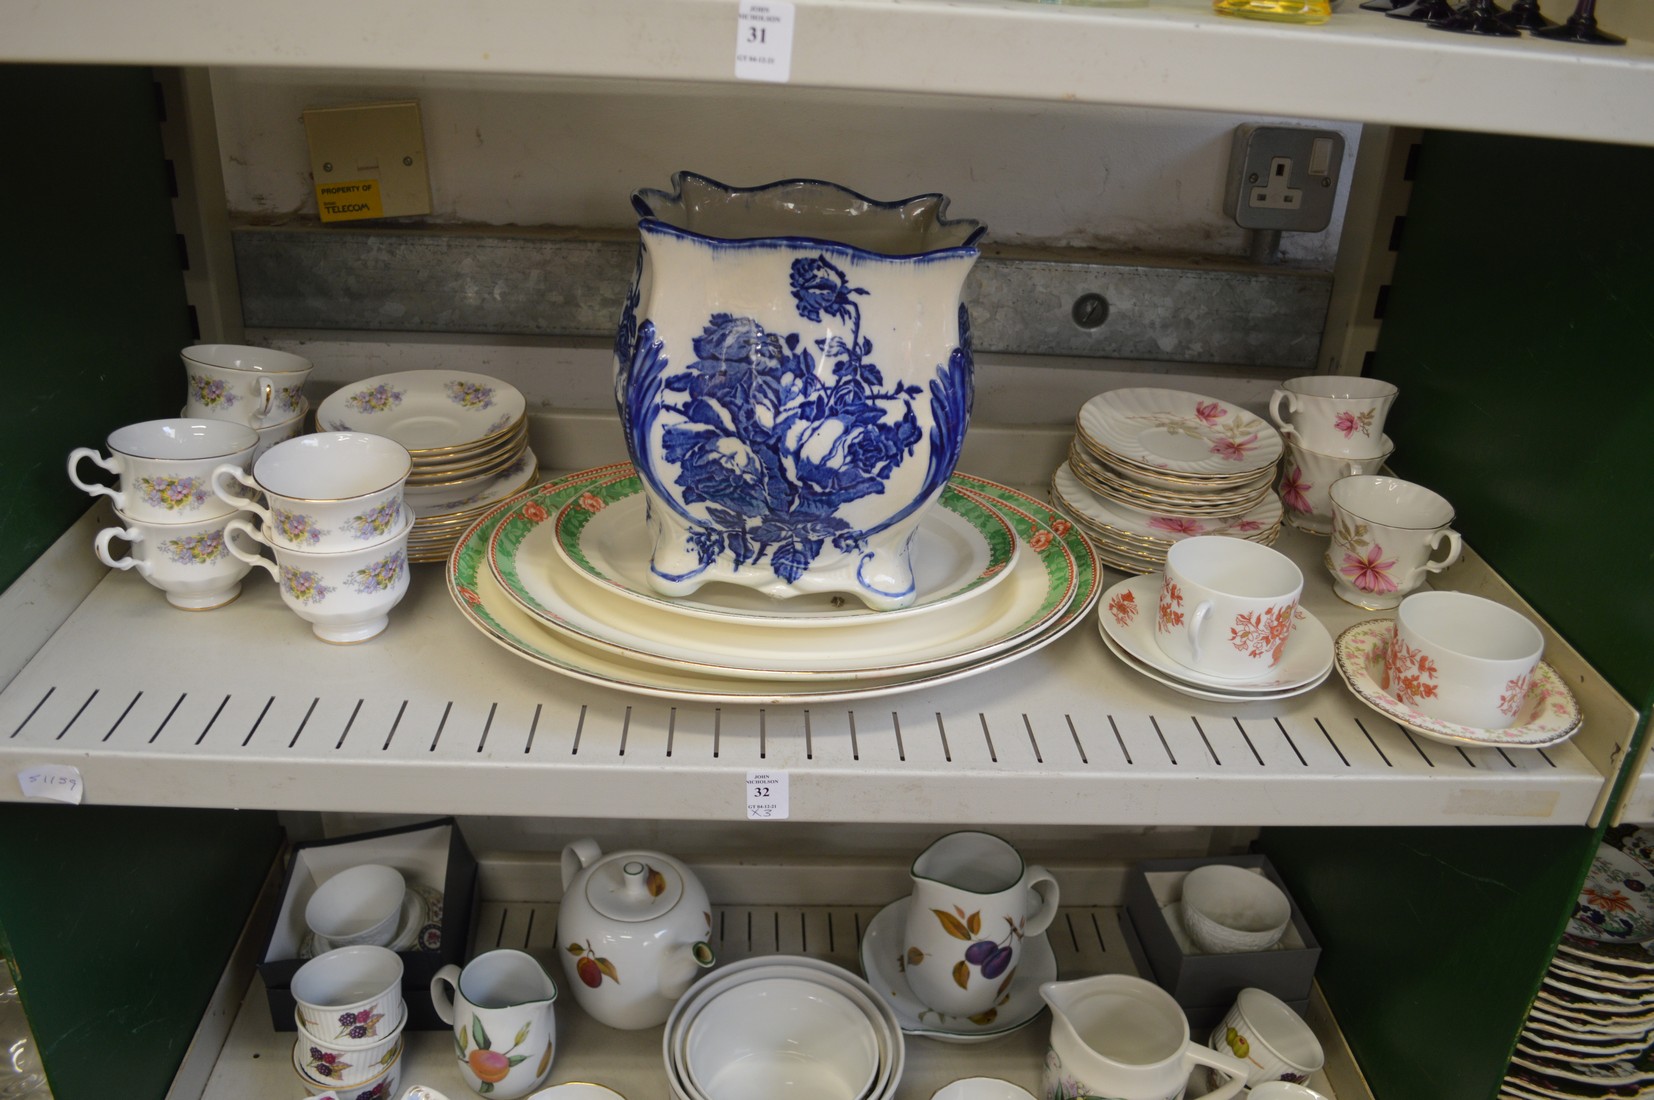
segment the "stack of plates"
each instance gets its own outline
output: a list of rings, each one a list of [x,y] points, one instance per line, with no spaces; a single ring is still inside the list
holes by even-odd
[[[1334,642],[1327,629],[1311,614],[1299,606],[1280,662],[1265,679],[1239,681],[1206,675],[1172,660],[1160,647],[1156,630],[1158,599],[1163,578],[1158,573],[1131,578],[1111,588],[1102,596],[1099,623],[1104,643],[1129,668],[1176,691],[1197,698],[1228,702],[1258,702],[1288,698],[1311,690],[1327,679],[1334,665]]]
[[[776,601],[735,585],[709,584],[688,598],[664,598],[647,586],[649,548],[641,485],[629,463],[561,477],[508,499],[469,529],[456,546],[448,567],[451,594],[472,625],[518,656],[578,679],[650,695],[713,701],[778,702],[862,698],[945,683],[994,668],[1043,647],[1073,627],[1096,602],[1099,574],[1091,546],[1066,517],[1024,493],[958,473],[920,525],[914,549],[919,601],[905,609],[880,612],[825,594]]]
[[[1599,846],[1573,915],[1531,1006],[1499,1095],[1517,1100],[1617,1096],[1646,1096],[1654,1091],[1654,1058],[1648,1053],[1654,1042],[1654,957],[1647,945],[1654,937],[1654,830],[1624,826],[1609,831],[1607,841]]]
[[[457,371],[422,370],[376,376],[337,391],[318,406],[317,423],[328,430],[367,432],[391,438],[407,448],[413,460],[404,499],[416,518],[409,542],[410,561],[444,560],[464,530],[493,507],[533,482],[539,462],[529,448],[525,398],[515,387],[487,376]]]
[[[1053,474],[1053,501],[1075,514],[1096,542],[1106,563],[1138,574],[1163,567],[1166,550],[1176,541],[1194,535],[1231,535],[1270,545],[1279,535],[1283,510],[1271,484],[1282,447],[1278,432],[1261,420],[1210,397],[1173,390],[1138,388],[1112,391],[1094,397],[1081,408],[1068,460]]]

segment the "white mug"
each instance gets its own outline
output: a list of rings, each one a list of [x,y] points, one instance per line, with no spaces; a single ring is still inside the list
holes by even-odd
[[[1236,1002],[1212,1032],[1209,1043],[1213,1050],[1231,1054],[1249,1064],[1248,1085],[1255,1087],[1271,1081],[1282,1081],[1302,1084],[1324,1064],[1324,1053],[1320,1043],[1306,1022],[1285,1002],[1261,989],[1249,988],[1241,990]]]
[[[914,888],[907,914],[903,957],[906,977],[914,995],[928,1007],[949,1016],[971,1017],[996,1007],[1020,959],[1024,937],[1043,934],[1056,914],[1060,891],[1052,875],[1041,866],[1026,864],[1013,846],[993,834],[965,830],[939,838],[915,859],[910,872]]]
[[[333,432],[301,436],[273,446],[254,463],[251,474],[229,464],[213,471],[212,488],[222,500],[260,516],[272,546],[319,552],[341,551],[375,544],[387,538],[404,517],[404,487],[412,465],[408,451],[392,439],[363,433]],[[264,495],[268,508],[229,489],[231,480]]]
[[[1323,454],[1305,449],[1296,440],[1289,440],[1278,489],[1286,522],[1298,529],[1312,534],[1327,535],[1333,531],[1330,491],[1332,484],[1343,477],[1376,472],[1393,453],[1394,444],[1386,434],[1382,439],[1378,454],[1367,458]]]
[[[332,644],[352,644],[368,640],[382,632],[388,624],[388,613],[402,600],[410,583],[406,546],[412,523],[411,515],[404,513],[396,529],[385,540],[356,550],[325,553],[294,550],[267,537],[246,520],[233,520],[227,525],[225,539],[231,553],[248,564],[266,570],[278,584],[283,602],[301,618],[311,623],[315,636]],[[275,557],[274,563],[236,543],[238,535],[271,547]]]
[[[170,523],[228,516],[240,506],[220,499],[212,491],[212,472],[220,466],[245,467],[259,439],[252,429],[235,423],[190,417],[142,422],[117,429],[107,437],[108,459],[91,448],[75,448],[68,457],[68,476],[73,484],[90,494],[108,496],[125,518],[150,523]],[[81,481],[77,468],[83,458],[118,477],[118,488]]]
[[[1436,720],[1479,729],[1508,729],[1523,712],[1533,672],[1543,654],[1544,638],[1537,626],[1521,614],[1491,600],[1463,593],[1428,591],[1409,595],[1398,607],[1395,634],[1386,651],[1382,687],[1397,700]]]
[[[307,358],[267,348],[223,344],[204,344],[187,347],[180,353],[186,372],[186,412],[190,415],[234,421],[255,428],[288,420],[299,414],[303,406],[303,386],[313,366]]]
[[[1360,458],[1376,457],[1382,444],[1384,420],[1399,391],[1393,384],[1375,379],[1356,376],[1316,375],[1290,379],[1272,393],[1268,413],[1287,441],[1295,441],[1307,449],[1324,454]],[[1292,415],[1290,421],[1284,419],[1281,410],[1283,403]]]
[[[1330,491],[1333,519],[1332,539],[1324,561],[1333,578],[1335,594],[1349,603],[1368,609],[1391,609],[1425,580],[1427,574],[1439,572],[1456,562],[1462,553],[1462,537],[1448,526],[1455,516],[1452,506],[1444,497],[1422,486],[1396,478],[1360,474],[1335,481]],[[1444,557],[1434,560],[1431,555],[1445,543],[1448,549]]]
[[[1283,656],[1303,586],[1303,577],[1297,566],[1277,551],[1248,541],[1221,536],[1198,536],[1175,543],[1168,552],[1157,607],[1155,638],[1167,656],[1194,671],[1219,679],[1243,681],[1266,677]]]
[[[439,970],[430,983],[431,1000],[438,1016],[450,1025],[461,1073],[472,1089],[495,1100],[509,1100],[533,1092],[549,1075],[554,1054],[556,986],[537,960],[522,951],[497,949],[480,954],[463,968],[450,964]]]
[[[181,609],[196,611],[219,607],[236,599],[249,565],[228,552],[224,528],[241,513],[179,523],[155,524],[137,520],[116,511],[122,526],[103,529],[95,538],[94,549],[98,559],[115,570],[136,570],[148,583],[163,591],[170,604]],[[113,558],[109,544],[118,537],[131,545],[127,557]]]

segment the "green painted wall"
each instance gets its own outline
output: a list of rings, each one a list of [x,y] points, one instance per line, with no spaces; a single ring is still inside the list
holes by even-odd
[[[0,207],[8,212],[0,243],[0,370],[6,402],[0,460],[0,588],[10,585],[91,503],[64,478],[65,456],[76,445],[99,446],[110,430],[128,423],[177,414],[184,396],[178,352],[190,336],[152,83],[148,70],[0,65],[0,102],[7,104],[5,169],[0,172]],[[157,1100],[164,1096],[280,841],[273,813],[0,804],[0,934],[57,1100]]]
[[[1646,715],[1654,698],[1654,526],[1647,513],[1654,467],[1654,150],[1452,133],[1429,133],[1423,144],[1373,373],[1402,389],[1387,429],[1398,445],[1392,465],[1399,475],[1429,485],[1453,500],[1465,538]],[[1503,829],[1267,830],[1263,844],[1299,898],[1324,944],[1322,984],[1380,1100],[1482,1100],[1493,1097],[1533,993],[1569,915],[1600,830],[1567,827]]]

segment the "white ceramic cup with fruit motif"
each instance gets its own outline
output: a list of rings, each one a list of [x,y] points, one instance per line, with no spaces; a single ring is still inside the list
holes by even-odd
[[[1302,447],[1295,441],[1287,441],[1278,489],[1286,522],[1302,531],[1323,536],[1332,533],[1333,527],[1330,492],[1333,483],[1345,477],[1376,472],[1393,453],[1394,444],[1386,434],[1382,440],[1378,455],[1363,458],[1321,454]]]
[[[444,965],[430,981],[430,996],[437,1015],[451,1027],[460,1072],[471,1089],[499,1100],[525,1096],[543,1084],[550,1072],[554,1054],[556,985],[536,958],[514,949],[494,949],[481,954],[463,967]]]
[[[229,516],[241,506],[221,499],[212,490],[212,473],[221,466],[246,467],[258,441],[255,431],[243,425],[193,416],[141,422],[117,429],[107,437],[108,459],[92,448],[75,448],[68,457],[68,476],[75,485],[93,496],[109,496],[118,511],[131,520],[164,524]],[[84,459],[118,477],[117,488],[80,480],[78,465]]]
[[[313,367],[310,361],[298,355],[266,348],[225,344],[204,344],[187,347],[180,353],[186,372],[186,414],[232,421],[254,428],[284,422],[299,414],[303,406],[303,386]]]
[[[1368,609],[1394,608],[1430,574],[1440,572],[1458,560],[1462,552],[1462,537],[1448,526],[1454,518],[1454,508],[1444,497],[1425,487],[1396,478],[1374,475],[1357,475],[1335,481],[1329,492],[1333,516],[1332,538],[1324,561],[1333,578],[1335,594],[1347,602]],[[1448,549],[1441,559],[1431,557],[1444,543]]]
[[[1244,540],[1220,536],[1199,536],[1176,542],[1168,552],[1157,607],[1155,639],[1168,657],[1206,676],[1224,680],[1245,681],[1266,677],[1283,656],[1303,587],[1302,573],[1292,561],[1273,549]]]
[[[290,982],[290,990],[296,1002],[296,1018],[303,1031],[327,1042],[334,1049],[364,1049],[376,1046],[404,1019],[405,1010],[401,986],[404,967],[401,957],[387,948],[369,945],[354,945],[330,950],[303,963]]]
[[[1005,840],[985,832],[963,831],[941,837],[916,858],[910,871],[914,889],[906,916],[903,966],[911,991],[924,1004],[944,1015],[970,1017],[994,1009],[1019,961],[1024,937],[1042,935],[1056,914],[1060,893],[1054,877],[1043,867],[1025,864],[1019,852]]]
[[[260,516],[272,546],[325,553],[376,545],[386,539],[405,517],[404,492],[412,461],[405,447],[388,438],[362,433],[332,432],[301,436],[273,446],[254,463],[250,474],[230,464],[213,470],[212,487],[221,499]],[[232,481],[263,495],[268,507],[231,489]]]
[[[95,538],[94,551],[99,560],[116,570],[134,570],[153,586],[163,591],[170,605],[184,610],[199,611],[220,607],[236,599],[250,565],[229,553],[224,529],[233,520],[245,514],[239,513],[178,523],[157,524],[140,521],[116,511],[122,526],[103,529]],[[111,551],[111,543],[119,538],[131,546],[126,557],[116,558]]]
[[[1247,987],[1239,993],[1236,1002],[1212,1032],[1208,1046],[1215,1051],[1230,1054],[1249,1065],[1247,1085],[1256,1087],[1272,1080],[1302,1084],[1324,1064],[1324,1053],[1321,1045],[1307,1023],[1285,1002],[1261,989]]]
[[[1493,601],[1465,593],[1429,591],[1409,595],[1397,609],[1396,632],[1385,654],[1383,689],[1404,704],[1438,720],[1479,729],[1507,729],[1525,709],[1524,702],[1544,649],[1544,638],[1537,626],[1522,614]]]
[[[274,540],[266,527],[262,533],[246,520],[232,520],[226,527],[225,540],[232,555],[269,573],[277,581],[283,602],[301,618],[311,623],[314,634],[325,642],[343,645],[366,641],[386,629],[389,613],[402,599],[410,585],[406,546],[412,523],[411,514],[404,514],[390,536],[372,545],[353,550],[324,553],[294,550]],[[269,546],[274,553],[274,563],[237,543],[242,538]]]
[[[1315,375],[1288,380],[1272,393],[1268,414],[1285,438],[1318,453],[1356,458],[1376,457],[1382,445],[1384,421],[1399,391],[1392,383],[1358,376]],[[1291,415],[1290,422],[1282,416],[1282,405]]]

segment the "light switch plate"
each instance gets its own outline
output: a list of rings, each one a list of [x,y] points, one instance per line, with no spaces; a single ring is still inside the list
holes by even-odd
[[[363,105],[308,109],[303,112],[320,219],[324,222],[423,215],[431,212],[429,183],[419,102],[410,100]]]

